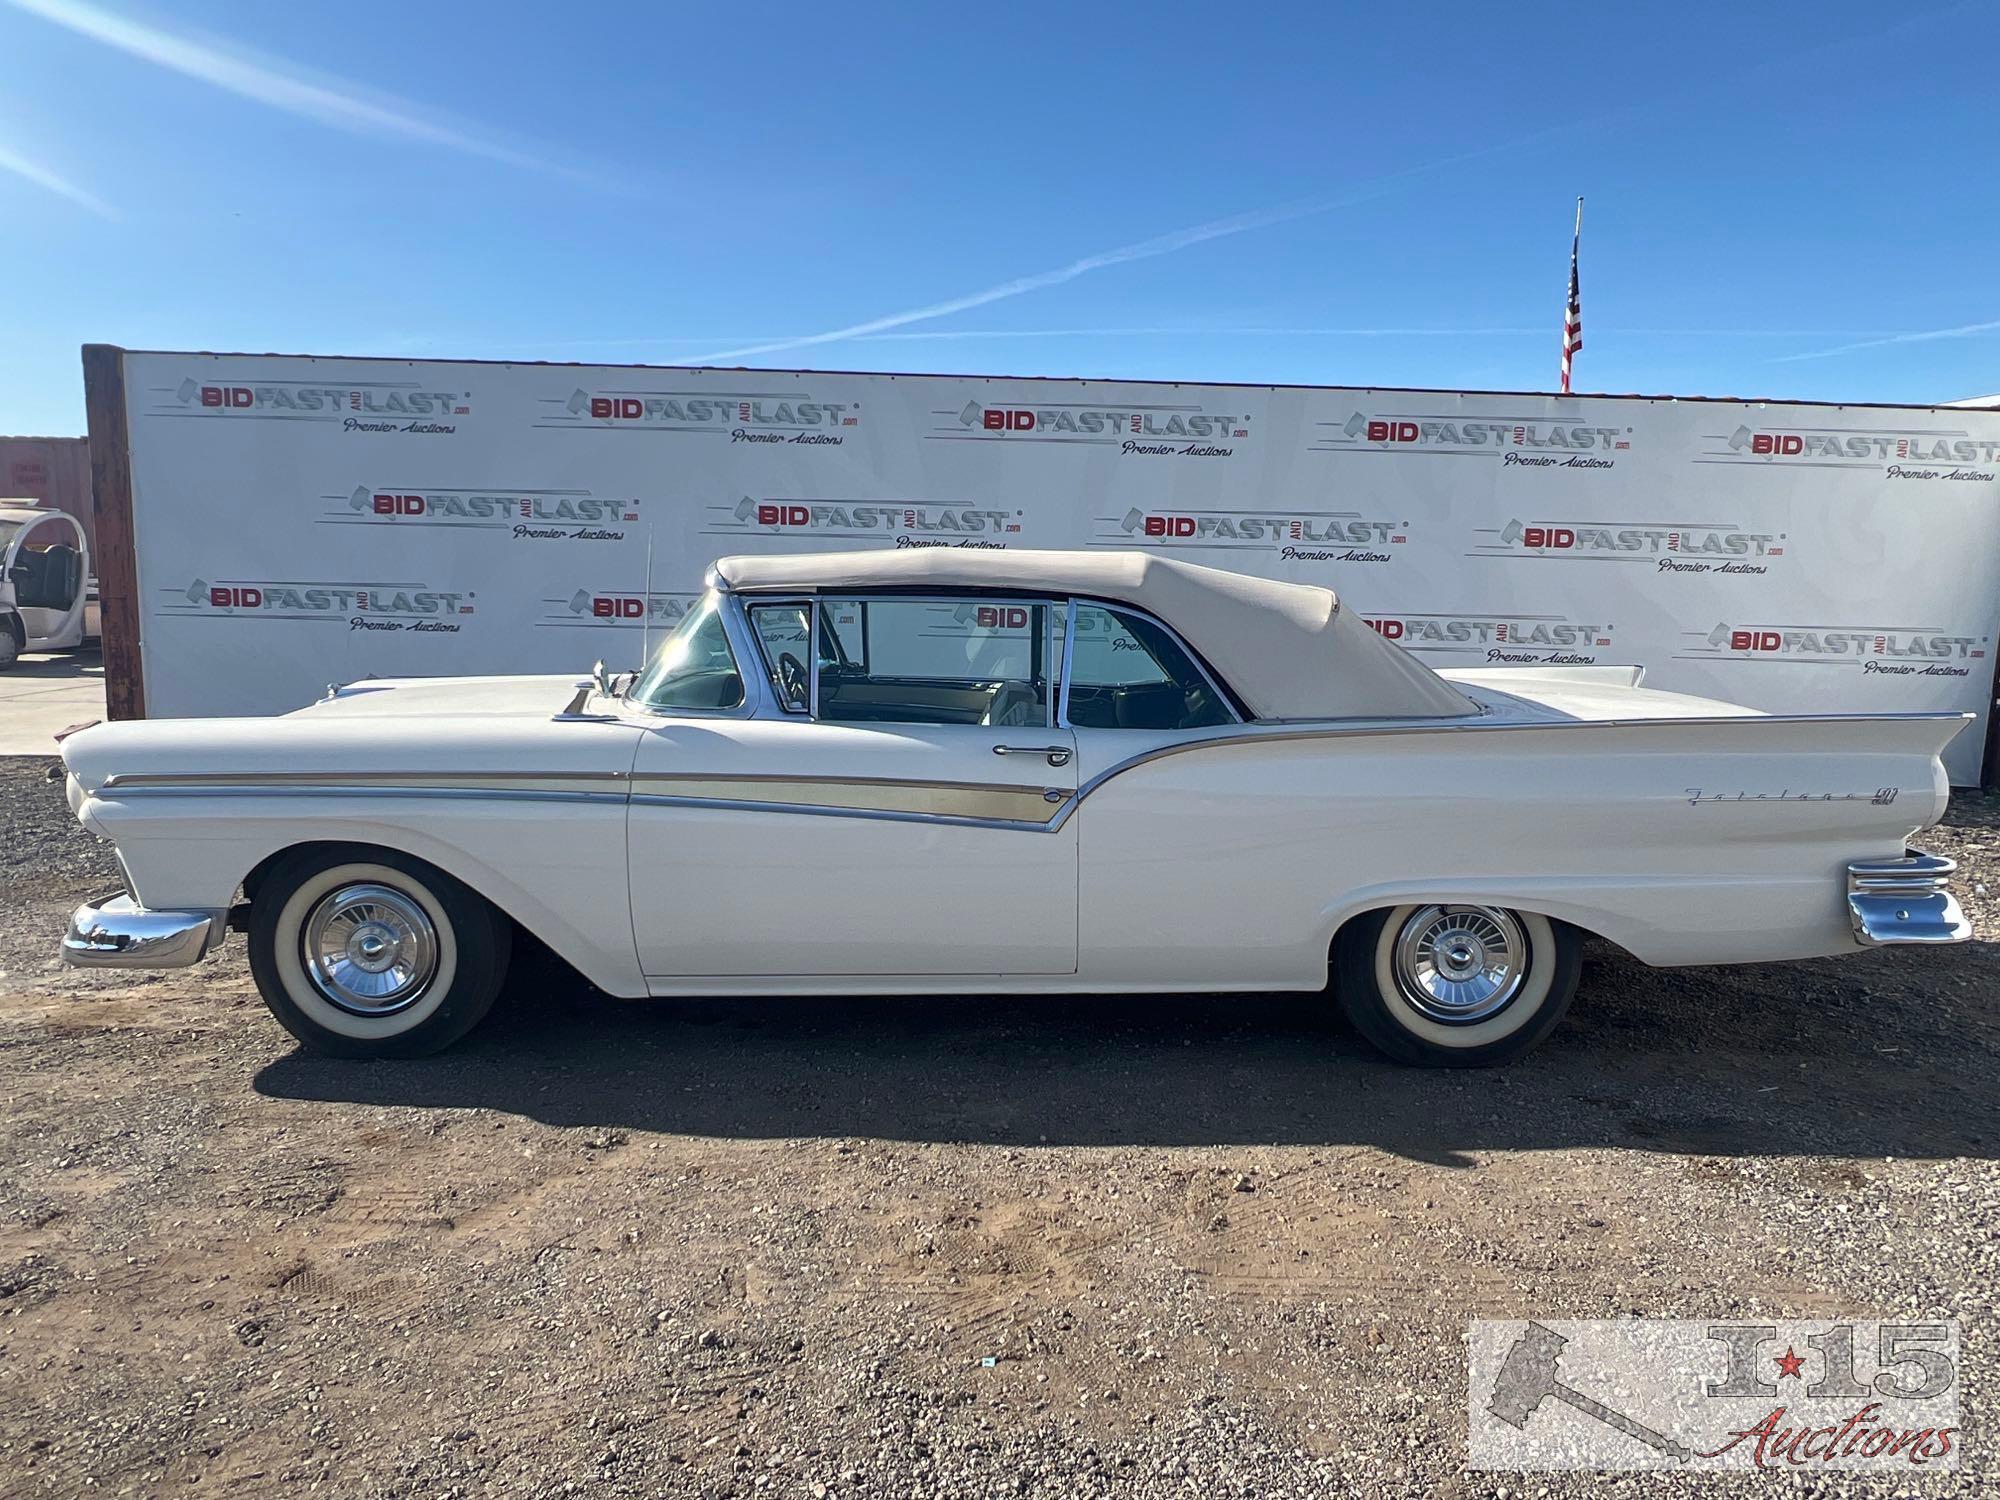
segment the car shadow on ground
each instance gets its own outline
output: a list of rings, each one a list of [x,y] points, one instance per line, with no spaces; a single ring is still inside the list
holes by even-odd
[[[555,962],[530,957],[485,1026],[449,1053],[420,1061],[353,1063],[294,1052],[260,1071],[255,1086],[267,1096],[382,1106],[495,1109],[550,1123],[744,1139],[852,1137],[1025,1146],[1370,1145],[1413,1159],[1464,1165],[1477,1151],[1606,1147],[1703,1154],[1986,1157],[2000,1152],[1994,1040],[1983,998],[2000,990],[2000,944],[1974,944],[1951,972],[1971,1003],[1938,1003],[1921,952],[1884,953],[1833,963],[1662,972],[1620,958],[1589,963],[1571,1016],[1542,1049],[1510,1069],[1419,1071],[1384,1063],[1315,996],[959,997],[617,1001],[595,993]]]

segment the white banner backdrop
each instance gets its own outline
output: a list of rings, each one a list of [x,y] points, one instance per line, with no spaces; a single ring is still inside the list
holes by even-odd
[[[1150,548],[1217,567],[1328,584],[1387,635],[1439,667],[1514,662],[1644,664],[1651,685],[1791,712],[1969,709],[1983,716],[1947,753],[1955,782],[1977,779],[2000,594],[2000,411],[1122,382],[133,353],[126,362],[146,699],[152,715],[282,712],[362,675],[585,671],[594,659],[636,666],[643,625],[670,626],[697,593],[708,562],[725,553],[917,546]]]

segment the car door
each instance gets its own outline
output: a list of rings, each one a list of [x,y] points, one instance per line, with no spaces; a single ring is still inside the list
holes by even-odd
[[[65,514],[53,512],[29,521],[14,540],[8,565],[17,609],[29,641],[65,644],[82,601],[84,570],[81,533],[75,522]]]
[[[1077,839],[1067,811],[1077,789],[1074,736],[1051,725],[1063,610],[1046,602],[932,598],[764,600],[730,616],[742,667],[762,706],[746,716],[659,717],[646,726],[634,764],[628,839],[633,916],[641,966],[656,990],[686,989],[706,979],[866,980],[872,976],[990,977],[1073,974],[1077,955]]]
[[[1209,982],[1221,987],[1255,980],[1262,975],[1264,836],[1288,817],[1284,803],[1273,797],[1253,766],[1217,777],[1214,758],[1160,756],[1174,746],[1234,736],[1245,732],[1231,700],[1173,632],[1141,610],[1078,599],[1072,615],[1061,717],[1076,739],[1079,776],[1091,791],[1074,814],[1080,842],[1080,974],[1094,986],[1123,987]]]

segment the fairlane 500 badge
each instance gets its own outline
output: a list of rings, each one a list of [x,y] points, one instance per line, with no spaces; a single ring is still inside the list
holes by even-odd
[[[1788,788],[1777,791],[1711,791],[1699,788],[1685,789],[1689,805],[1700,805],[1704,803],[1785,802],[1866,802],[1876,805],[1889,805],[1897,799],[1900,788],[1884,787],[1870,792],[1794,791]]]

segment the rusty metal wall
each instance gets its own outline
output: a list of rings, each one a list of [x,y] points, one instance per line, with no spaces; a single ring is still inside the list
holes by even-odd
[[[87,438],[0,436],[0,498],[29,497],[71,514],[81,522],[94,556],[98,550],[93,510],[89,444]]]

